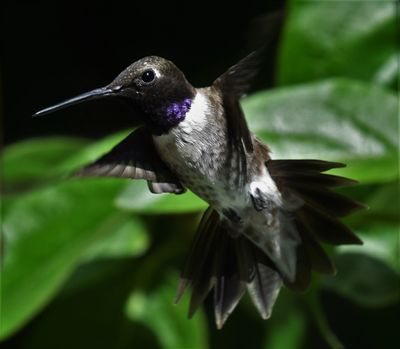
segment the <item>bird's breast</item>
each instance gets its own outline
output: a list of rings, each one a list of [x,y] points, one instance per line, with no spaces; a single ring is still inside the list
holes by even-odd
[[[183,184],[207,201],[212,202],[216,201],[217,192],[222,190],[226,181],[231,177],[232,173],[228,177],[229,168],[227,168],[227,143],[226,124],[222,114],[221,106],[215,105],[211,106],[209,98],[201,92],[198,92],[184,121],[180,123],[166,134],[158,136],[154,136],[154,141],[157,150],[160,156],[170,169],[176,174]],[[224,187],[229,187],[229,183]]]

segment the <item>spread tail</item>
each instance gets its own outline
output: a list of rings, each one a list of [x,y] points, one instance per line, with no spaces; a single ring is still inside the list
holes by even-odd
[[[176,303],[181,298],[187,286],[191,286],[192,291],[189,309],[189,317],[191,317],[209,293],[213,290],[215,319],[217,328],[221,328],[235,308],[247,289],[254,304],[264,319],[269,317],[282,284],[281,276],[267,256],[246,238],[242,236],[234,237],[225,223],[221,220],[219,214],[209,206],[203,216],[181,277],[176,296]]]

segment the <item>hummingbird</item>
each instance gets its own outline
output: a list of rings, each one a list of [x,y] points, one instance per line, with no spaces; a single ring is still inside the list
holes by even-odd
[[[268,319],[282,286],[301,292],[308,288],[312,271],[335,274],[335,266],[320,244],[362,244],[361,240],[339,219],[365,206],[336,192],[332,188],[357,184],[355,180],[324,173],[331,169],[345,167],[343,163],[309,159],[271,159],[269,147],[249,130],[240,100],[248,91],[257,74],[261,51],[254,51],[224,72],[208,87],[194,88],[174,63],[161,57],[149,56],[136,61],[123,71],[107,86],[96,89],[37,112],[34,116],[40,116],[81,102],[108,97],[115,97],[127,101],[141,121],[141,126],[137,128],[105,155],[75,173],[79,176],[106,176],[146,180],[150,191],[156,194],[166,193],[181,194],[188,189],[210,204],[203,215],[180,277],[175,302],[179,301],[187,288],[191,289],[189,317],[193,315],[209,294],[213,293],[216,327],[221,328],[247,291],[262,318]]]

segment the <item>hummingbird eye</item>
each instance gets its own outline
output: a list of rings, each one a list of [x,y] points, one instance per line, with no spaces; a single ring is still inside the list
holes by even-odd
[[[142,75],[141,76],[141,80],[146,83],[149,83],[153,81],[155,77],[155,74],[153,70],[149,69],[149,70],[144,71]]]

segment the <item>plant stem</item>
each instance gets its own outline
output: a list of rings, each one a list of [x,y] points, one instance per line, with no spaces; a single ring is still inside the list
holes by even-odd
[[[317,289],[315,289],[310,296],[311,297],[307,297],[310,308],[316,322],[316,324],[322,336],[325,340],[331,349],[344,349],[344,345],[340,341],[339,339],[333,331],[330,325],[322,308]]]

